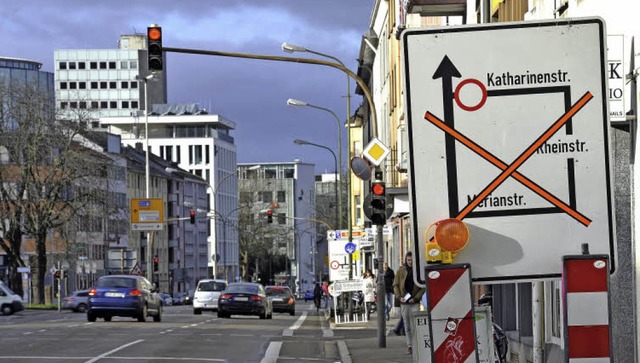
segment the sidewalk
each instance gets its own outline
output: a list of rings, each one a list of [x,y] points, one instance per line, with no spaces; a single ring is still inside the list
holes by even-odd
[[[364,323],[338,324],[331,323],[331,328],[336,336],[345,336],[341,339],[337,339],[338,347],[342,363],[412,363],[413,359],[412,355],[408,354],[405,336],[396,336],[393,332],[389,332],[396,324],[400,318],[392,318],[386,322],[386,330],[388,335],[385,336],[386,348],[378,348],[377,323],[377,317],[374,312],[368,322]]]

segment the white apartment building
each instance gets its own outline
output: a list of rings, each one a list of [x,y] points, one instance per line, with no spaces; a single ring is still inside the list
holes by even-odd
[[[273,222],[269,227],[267,232],[260,238],[267,238],[272,242],[274,254],[286,255],[288,262],[287,271],[282,273],[283,279],[274,283],[289,284],[294,292],[300,291],[313,290],[314,272],[314,252],[313,245],[317,238],[317,222],[315,212],[315,165],[304,163],[297,160],[293,162],[243,163],[238,165],[238,182],[241,201],[251,201],[251,209],[256,215],[260,215],[261,210],[269,209],[273,210]],[[261,218],[253,221],[255,223],[267,223]]]
[[[118,43],[118,49],[63,49],[54,51],[55,84],[56,104],[61,110],[87,110],[95,117],[126,116],[135,115],[144,109],[144,88],[138,79],[148,74],[147,61],[146,38],[145,34],[135,34],[131,35],[122,35]],[[149,105],[167,103],[167,96],[165,71],[155,75],[153,80],[148,82]]]
[[[224,278],[232,282],[238,274],[239,251],[237,234],[232,227],[233,223],[226,223],[226,219],[235,219],[233,212],[236,208],[238,191],[237,184],[232,176],[236,175],[236,146],[230,133],[235,127],[235,123],[218,115],[211,115],[194,105],[156,105],[148,117],[148,134],[149,151],[187,171],[204,179],[209,185],[208,197],[209,203],[208,210],[196,209],[198,220],[209,217],[208,229],[206,235],[208,246],[208,265],[211,277]],[[100,117],[100,125],[110,132],[121,135],[123,144],[133,146],[137,143],[145,143],[145,117],[127,116],[123,117]],[[205,238],[204,234],[198,233],[196,238]],[[224,219],[225,223],[216,223]]]

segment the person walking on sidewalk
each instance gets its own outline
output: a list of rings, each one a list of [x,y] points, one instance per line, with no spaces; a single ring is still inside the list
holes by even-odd
[[[400,300],[401,317],[403,319],[406,337],[406,342],[408,349],[408,353],[412,355],[412,339],[413,329],[412,324],[413,322],[412,317],[414,313],[419,311],[419,304],[423,295],[425,290],[414,283],[413,274],[413,259],[411,251],[406,253],[404,264],[398,270],[394,280],[394,293]]]
[[[394,290],[393,285],[395,274],[393,270],[389,266],[385,261],[384,266],[384,273],[385,295],[385,303],[386,301],[385,310],[386,321],[390,320],[390,312],[393,306],[394,302]]]

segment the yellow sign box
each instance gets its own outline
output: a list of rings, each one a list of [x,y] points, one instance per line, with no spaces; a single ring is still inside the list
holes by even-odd
[[[131,227],[135,230],[162,230],[164,221],[163,208],[164,203],[162,198],[132,198],[130,202]]]

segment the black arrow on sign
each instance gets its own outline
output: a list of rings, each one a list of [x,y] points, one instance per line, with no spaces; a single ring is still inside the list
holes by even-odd
[[[454,124],[453,101],[454,97],[452,83],[452,77],[460,78],[461,74],[446,54],[432,77],[434,79],[442,78],[442,90],[444,118],[444,123],[455,130]],[[448,194],[450,215],[452,218],[459,213],[458,192],[456,155],[455,148],[455,138],[449,134],[445,134],[445,150],[446,154]]]

